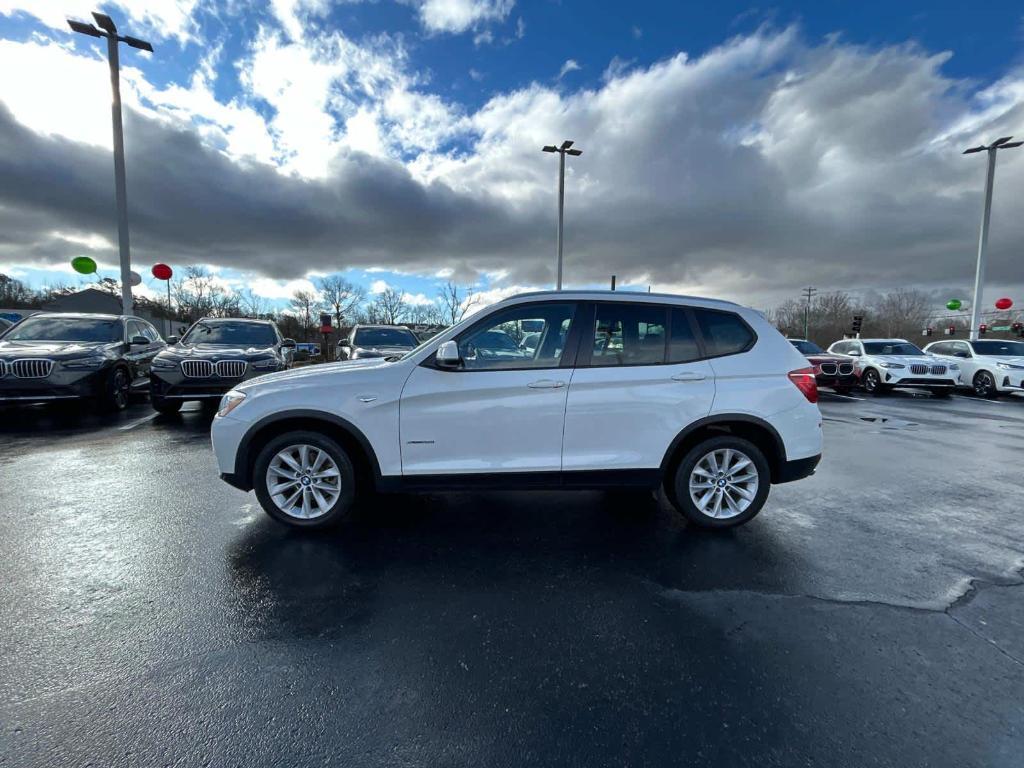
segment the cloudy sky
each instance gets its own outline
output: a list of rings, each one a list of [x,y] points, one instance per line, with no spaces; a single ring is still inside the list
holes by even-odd
[[[375,291],[391,285],[424,302],[450,277],[493,298],[554,282],[557,160],[540,146],[573,138],[585,154],[568,162],[565,282],[572,286],[605,286],[612,273],[627,287],[720,296],[766,307],[798,294],[803,285],[862,292],[917,285],[944,299],[971,286],[984,175],[984,155],[961,156],[962,148],[1004,135],[1024,135],[1024,21],[1017,5],[986,2],[984,19],[977,3],[774,3],[771,12],[740,2],[705,3],[527,0],[124,0],[99,4],[127,33],[153,41],[154,55],[122,48],[122,69],[133,264],[144,275],[154,262],[209,265],[226,282],[280,301],[315,276],[339,272]],[[68,32],[66,17],[89,18],[91,0],[0,0],[0,271],[38,285],[75,281],[67,263],[75,255],[92,255],[112,277],[117,264],[107,71],[100,41]],[[986,304],[1000,294],[1024,298],[1024,150],[1003,152],[998,167]]]

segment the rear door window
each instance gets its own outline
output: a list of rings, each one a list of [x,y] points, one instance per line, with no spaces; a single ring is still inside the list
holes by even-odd
[[[706,347],[707,357],[718,357],[745,352],[754,344],[755,337],[752,331],[740,317],[732,313],[695,308],[693,311]]]
[[[701,359],[701,352],[690,321],[687,310],[683,308],[673,308],[671,312],[670,329],[671,327],[668,357],[668,363],[683,363],[695,361]]]
[[[665,307],[652,304],[608,303],[599,303],[596,308],[596,320],[592,335],[593,343],[590,366],[652,365],[665,363],[667,311]]]

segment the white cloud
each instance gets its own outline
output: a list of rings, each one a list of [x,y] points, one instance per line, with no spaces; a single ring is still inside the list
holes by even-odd
[[[558,79],[562,79],[566,75],[574,71],[579,71],[581,67],[578,62],[573,59],[569,59],[564,62],[558,74]]]
[[[418,7],[421,23],[430,32],[462,33],[485,22],[501,22],[508,16],[514,6],[514,0],[411,0]]]
[[[407,292],[402,294],[402,300],[407,304],[411,306],[425,306],[435,304],[435,299],[428,297],[422,293],[411,294]]]
[[[262,277],[244,282],[246,286],[257,295],[265,298],[287,300],[297,291],[301,290],[309,292],[319,296],[319,291],[309,279],[276,280]],[[239,287],[236,282],[235,287]]]
[[[382,280],[376,280],[372,282],[369,290],[371,294],[380,294],[385,292],[391,287],[386,281]]]
[[[163,39],[176,38],[182,42],[190,40],[195,34],[194,12],[199,0],[109,0],[102,4],[105,13],[111,16],[118,25],[120,33],[142,38]],[[97,6],[80,0],[0,0],[0,15],[10,15],[22,13],[32,16],[49,26],[68,33],[67,18],[78,19],[85,22],[93,22],[91,12]]]

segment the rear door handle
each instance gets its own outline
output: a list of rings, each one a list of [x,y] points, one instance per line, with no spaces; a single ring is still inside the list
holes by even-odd
[[[552,389],[565,387],[565,381],[560,381],[548,379],[543,379],[541,380],[535,381],[528,384],[529,388],[539,389],[552,388]]]
[[[695,372],[682,372],[672,376],[671,380],[681,382],[702,381],[707,377],[704,374]]]

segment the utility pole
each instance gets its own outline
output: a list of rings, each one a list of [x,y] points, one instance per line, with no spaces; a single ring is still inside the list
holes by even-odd
[[[1024,142],[1010,142],[1012,136],[998,139],[987,146],[982,145],[965,150],[962,154],[970,154],[986,151],[988,156],[987,173],[982,218],[979,236],[974,294],[971,310],[970,340],[977,340],[979,336],[986,265],[987,249],[997,150],[1020,147]]]
[[[128,219],[126,193],[125,162],[121,102],[119,86],[119,43],[123,42],[132,47],[152,53],[153,49],[150,43],[130,36],[120,36],[112,19],[104,14],[92,12],[99,29],[91,24],[68,20],[69,25],[73,31],[93,37],[106,38],[112,95],[111,107],[113,130],[113,142],[120,264],[122,309],[124,315],[131,314],[133,310]]]
[[[806,299],[804,315],[804,328],[803,339],[809,339],[809,313],[812,297],[817,293],[817,289],[812,286],[809,286],[803,289],[803,294],[805,295]]]
[[[616,275],[613,274],[611,277],[611,291],[615,291],[616,289]]]
[[[548,145],[543,147],[542,151],[552,153],[559,153],[559,181],[558,206],[557,253],[556,290],[562,290],[563,257],[564,195],[565,155],[578,156],[582,154],[581,150],[571,148],[575,142],[566,139],[560,146]]]

